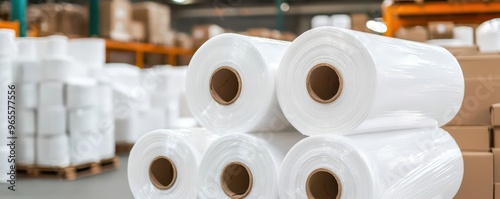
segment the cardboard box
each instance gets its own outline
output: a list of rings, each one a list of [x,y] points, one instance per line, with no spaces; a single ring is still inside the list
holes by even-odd
[[[494,199],[500,199],[500,183],[495,183],[494,188]]]
[[[493,154],[494,166],[494,182],[496,183],[500,183],[500,148],[496,148],[492,149]]]
[[[99,22],[100,20],[99,29],[101,36],[110,38],[114,40],[123,41],[131,41],[131,36],[129,32],[132,19],[131,10],[131,3],[127,0],[103,0],[99,2]]]
[[[500,126],[500,103],[497,103],[492,105],[490,110],[491,118],[492,125],[496,127],[496,126]]]
[[[190,35],[183,33],[177,33],[175,36],[175,46],[180,48],[191,49],[192,49],[194,45],[193,40],[193,39]]]
[[[219,26],[214,24],[209,24],[207,25],[199,25],[193,26],[192,30],[192,34],[194,43],[194,48],[197,49],[205,42],[209,39],[217,35],[224,33],[225,30]]]
[[[496,148],[500,148],[500,127],[493,127],[492,137],[493,139],[493,147]]]
[[[461,56],[457,57],[463,72],[465,80],[465,93],[463,102],[460,110],[454,119],[447,124],[449,126],[475,126],[484,125],[491,126],[490,108],[492,104],[500,103],[500,55],[483,55],[479,54],[474,56]]]
[[[404,39],[413,41],[422,42],[429,40],[428,32],[426,28],[422,26],[415,26],[411,27],[403,27],[399,28],[395,35],[396,38]]]
[[[491,135],[490,130],[488,126],[446,126],[442,128],[444,128],[455,140],[460,147],[461,151],[478,152],[489,152],[491,148]]]
[[[143,2],[139,3],[133,3],[133,20],[139,21],[143,23],[145,28],[146,40],[147,42],[157,44],[166,44],[168,35],[167,35],[170,30],[171,23],[170,8],[166,5],[154,2]]]
[[[462,183],[460,188],[454,199],[489,199],[493,198],[493,154],[484,152],[463,152],[464,164],[464,175]]]
[[[479,54],[479,50],[477,46],[472,46],[474,47],[446,47],[447,50],[455,56],[462,56],[475,55]]]
[[[130,32],[132,39],[132,40],[142,42],[144,42],[146,38],[145,28],[143,23],[139,21],[131,21],[130,28]]]
[[[429,22],[428,24],[429,32],[430,39],[452,39],[454,35],[453,33],[454,23],[450,21],[437,21],[433,22]]]
[[[354,30],[365,32],[369,32],[368,28],[366,26],[366,22],[367,22],[369,18],[367,14],[363,13],[356,13],[350,15],[351,17],[351,29]]]

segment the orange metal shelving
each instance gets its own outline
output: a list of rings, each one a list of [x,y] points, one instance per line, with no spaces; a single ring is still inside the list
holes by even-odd
[[[8,21],[0,21],[0,28],[5,29],[12,29],[16,31],[16,35],[19,36],[20,31],[19,30],[19,22],[15,21],[12,22]]]
[[[167,56],[167,64],[175,66],[177,65],[177,56],[190,55],[194,53],[192,49],[185,49],[173,47],[143,43],[133,42],[122,42],[118,41],[106,40],[106,49],[107,53],[112,50],[125,51],[130,51],[135,53],[136,66],[143,68],[144,66],[144,53],[161,54]]]
[[[456,23],[481,23],[487,20],[500,17],[500,2],[488,2],[484,3],[480,2],[460,3],[436,2],[427,2],[429,3],[417,4],[413,3],[389,4],[383,4],[382,6],[384,22],[387,24],[387,32],[384,34],[388,36],[393,36],[396,31],[401,27],[404,26],[427,25],[428,22],[433,21],[453,21]]]

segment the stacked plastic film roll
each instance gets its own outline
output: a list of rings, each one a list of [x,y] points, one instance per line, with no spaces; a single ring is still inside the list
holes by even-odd
[[[476,30],[476,43],[478,46],[480,51],[483,52],[500,52],[500,18],[496,18],[485,22],[480,25]]]
[[[200,162],[203,154],[209,146],[218,136],[204,129],[190,129],[188,130],[157,130],[149,133],[141,137],[134,146],[130,153],[128,164],[128,177],[130,187],[135,198],[196,198],[198,185],[197,176],[200,169]]]
[[[8,96],[8,86],[13,84],[14,79],[13,60],[16,55],[16,47],[14,39],[16,33],[12,30],[4,29],[0,29],[0,110],[1,114],[6,114],[8,110]],[[6,183],[9,178],[7,174],[9,172],[11,163],[8,162],[8,155],[10,155],[10,149],[6,147],[7,138],[9,134],[9,130],[8,126],[10,125],[7,116],[2,116],[4,117],[0,117],[0,157],[2,160],[0,163],[0,183]]]
[[[324,27],[307,31],[296,39],[283,58],[277,80],[277,95],[285,116],[295,128],[306,135],[327,134],[349,134],[413,128],[441,126],[450,121],[457,113],[461,105],[464,94],[464,81],[461,69],[456,59],[445,48],[338,28]]]
[[[199,198],[278,198],[278,175],[282,160],[292,146],[305,137],[297,132],[282,132],[278,133],[266,132],[264,133],[232,134],[225,135],[212,143],[205,153],[200,168],[199,176],[200,186]]]
[[[439,127],[423,129],[403,130],[391,132],[344,136],[326,135],[313,136],[305,139],[292,148],[283,161],[280,178],[280,198],[395,198],[453,198],[461,184],[463,173],[463,161],[459,147],[448,133]]]
[[[186,96],[190,110],[200,125],[215,132],[226,133],[269,132],[289,131],[293,129],[284,117],[275,95],[275,75],[282,57],[290,43],[267,39],[233,34],[222,34],[211,39],[201,46],[194,55],[189,65],[186,84]]]

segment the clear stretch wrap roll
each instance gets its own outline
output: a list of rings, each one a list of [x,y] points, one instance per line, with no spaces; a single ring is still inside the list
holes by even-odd
[[[103,139],[102,135],[96,132],[90,133],[70,133],[69,137],[69,141],[70,159],[72,164],[80,164],[99,161],[100,157],[100,146]]]
[[[67,108],[71,109],[75,109],[93,107],[97,107],[100,102],[97,101],[98,96],[97,95],[97,82],[92,79],[73,79],[69,80],[66,86],[66,104]]]
[[[16,134],[21,135],[35,135],[36,129],[36,117],[35,110],[33,109],[17,109],[17,111]]]
[[[39,92],[38,103],[39,107],[49,107],[60,106],[64,106],[64,83],[60,82],[48,81],[44,82],[40,82],[39,85]]]
[[[454,27],[453,30],[454,39],[457,39],[463,41],[464,45],[465,46],[470,47],[474,46],[474,28],[466,26],[456,26],[458,27]]]
[[[297,38],[284,56],[277,78],[277,95],[282,109],[289,122],[302,133],[307,135],[324,134],[349,134],[430,126],[443,125],[450,121],[460,109],[464,93],[464,80],[460,66],[452,54],[442,47],[355,31],[330,27],[323,27],[307,31]]]
[[[98,124],[100,122],[99,117],[98,110],[94,108],[83,108],[81,109],[70,110],[69,113],[69,133],[73,135],[74,134],[82,134],[99,133]]]
[[[32,109],[37,107],[38,103],[38,85],[35,83],[19,83],[15,86],[17,87],[18,95],[19,97],[16,99],[17,107],[26,109],[27,108]]]
[[[27,165],[31,165],[35,164],[35,139],[34,135],[19,135],[17,140],[16,153],[16,164]]]
[[[75,65],[75,61],[69,57],[50,57],[42,59],[41,64],[42,71],[41,78],[42,81],[57,81],[64,82],[75,77],[81,76],[81,74],[77,74],[78,70]]]
[[[131,150],[128,163],[128,179],[131,190],[135,198],[175,198],[192,199],[197,198],[197,193],[198,187],[197,176],[201,159],[203,154],[208,147],[218,136],[211,132],[204,129],[185,129],[183,130],[158,130],[151,132],[140,138]]]
[[[59,107],[40,107],[37,111],[37,115],[36,119],[37,123],[36,125],[37,129],[37,136],[60,135],[65,135],[67,131],[66,109],[61,106]]]
[[[352,22],[350,16],[345,14],[335,14],[337,15],[332,15],[330,18],[331,22],[331,26],[340,28],[351,29]]]
[[[201,162],[199,175],[200,187],[199,198],[278,198],[278,180],[279,170],[284,157],[292,146],[305,137],[297,132],[283,132],[277,133],[267,132],[265,133],[231,134],[222,137],[213,142],[207,150]]]
[[[496,18],[485,22],[476,28],[476,43],[478,46],[480,51],[483,52],[500,52],[500,18]]]
[[[283,115],[278,104],[275,93],[275,75],[282,57],[291,42],[286,42],[234,34],[222,34],[211,39],[201,46],[193,57],[188,68],[186,87],[186,96],[190,110],[201,126],[213,131],[223,133],[243,133],[259,131],[263,132],[270,131],[274,132],[285,131],[293,129]]]
[[[462,155],[458,146],[450,135],[442,129],[438,128],[405,130],[396,132],[370,133],[359,135],[340,136],[334,135],[322,135],[309,137],[296,144],[289,152],[285,158],[282,165],[279,184],[280,198],[294,199],[305,198],[330,198],[349,199],[353,198],[374,199],[427,198],[453,198],[460,187],[464,171]]]
[[[62,167],[70,165],[70,157],[69,142],[68,137],[65,133],[61,135],[57,135],[48,137],[42,137],[38,136],[36,139],[36,161],[37,165],[42,166],[57,166]]]

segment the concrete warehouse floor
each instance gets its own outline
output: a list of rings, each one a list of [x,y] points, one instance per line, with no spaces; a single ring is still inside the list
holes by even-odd
[[[0,199],[35,199],[89,199],[125,199],[134,198],[129,188],[127,176],[127,168],[128,156],[120,156],[119,169],[117,170],[106,172],[97,175],[69,181],[54,179],[32,179],[20,178],[16,183],[16,190],[15,192],[8,190],[6,184],[0,184]]]

